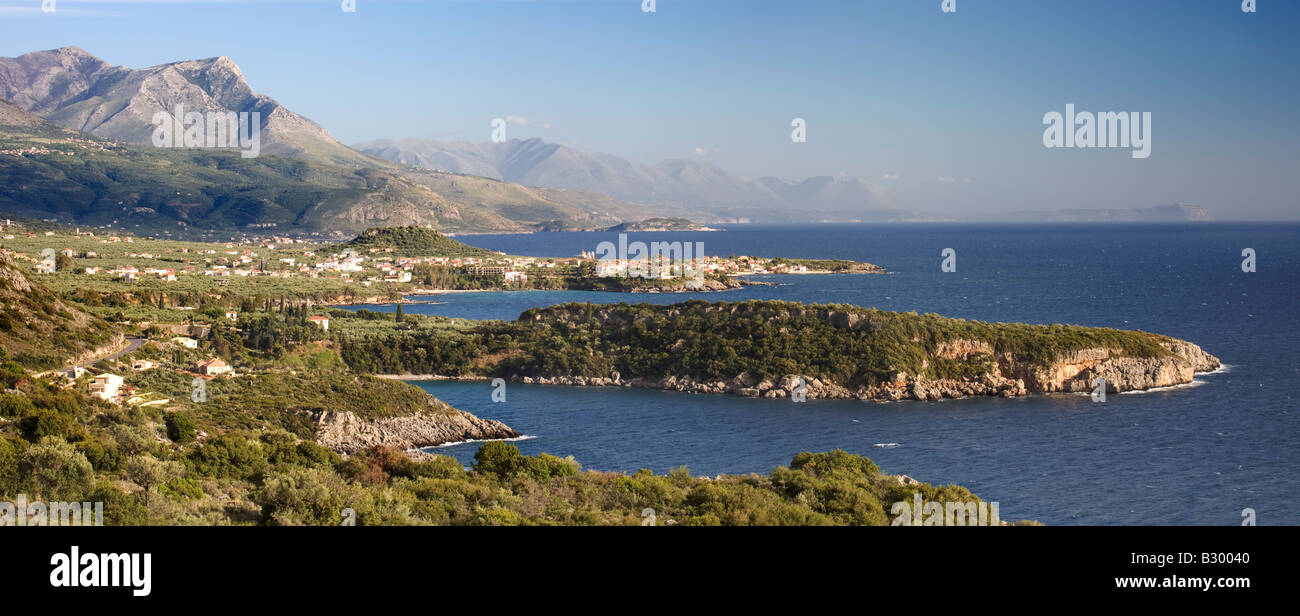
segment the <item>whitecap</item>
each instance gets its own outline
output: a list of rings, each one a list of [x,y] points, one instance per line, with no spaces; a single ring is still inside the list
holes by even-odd
[[[446,443],[420,448],[418,449],[421,451],[455,446],[464,444],[477,443],[496,441],[510,442],[527,440],[537,438],[536,436],[530,435],[520,435],[522,436],[502,439],[471,439]]]

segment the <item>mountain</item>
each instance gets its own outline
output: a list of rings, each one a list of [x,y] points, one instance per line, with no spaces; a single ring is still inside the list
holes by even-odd
[[[458,232],[530,232],[545,224],[549,228],[603,228],[623,221],[647,218],[652,208],[625,204],[596,193],[526,187],[501,181],[384,163],[388,168],[344,167],[273,155],[243,158],[234,150],[141,147],[64,128],[0,100],[0,213],[81,225],[110,226],[144,234],[199,239],[225,238],[240,234],[306,236],[343,240],[375,226],[418,226]]]
[[[535,138],[494,143],[443,142],[427,139],[386,139],[354,144],[355,149],[403,164],[482,176],[528,185],[596,191],[617,199],[662,207],[657,216],[675,216],[705,220],[807,220],[808,212],[817,212],[816,220],[870,220],[915,218],[916,213],[882,209],[889,201],[888,195],[878,186],[855,179],[819,177],[794,182],[768,177],[752,180],[735,175],[707,161],[684,159],[667,160],[654,165],[642,165],[608,154],[588,153]],[[689,210],[703,210],[712,216],[691,216]]]
[[[253,92],[238,66],[228,57],[182,61],[135,70],[122,66],[113,66],[76,46],[33,52],[14,58],[0,58],[0,97],[62,126],[137,145],[150,145],[155,126],[153,117],[159,110],[171,115],[178,104],[183,104],[186,112],[261,112],[261,153],[290,156],[322,163],[349,166],[384,166],[379,161],[342,145],[318,124],[285,108],[274,99]]]
[[[1147,208],[1117,209],[1078,209],[1054,211],[1029,211],[1015,212],[997,217],[998,220],[1024,222],[1192,222],[1209,221],[1212,217],[1208,210],[1199,206],[1184,204],[1174,204]]]

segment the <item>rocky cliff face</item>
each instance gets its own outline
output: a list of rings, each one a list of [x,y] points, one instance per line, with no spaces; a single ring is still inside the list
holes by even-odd
[[[343,454],[349,454],[375,446],[382,445],[404,450],[462,441],[513,438],[521,435],[501,422],[479,418],[469,413],[446,406],[435,411],[427,411],[407,416],[364,420],[349,412],[340,413],[324,412],[314,417],[317,425],[317,443]]]
[[[997,361],[993,368],[976,378],[956,379],[934,379],[899,372],[890,382],[850,389],[815,377],[800,375],[786,375],[775,381],[757,379],[746,372],[728,381],[700,381],[687,376],[671,376],[664,379],[623,378],[617,372],[608,377],[559,376],[555,377],[514,377],[516,382],[579,386],[616,386],[668,390],[692,393],[727,393],[749,397],[784,398],[800,393],[810,399],[905,400],[933,400],[974,396],[1016,397],[1036,393],[1069,392],[1091,392],[1095,377],[1104,379],[1109,393],[1165,387],[1191,382],[1196,373],[1212,371],[1220,366],[1219,360],[1190,342],[1172,339],[1164,345],[1171,353],[1163,357],[1127,357],[1115,350],[1103,348],[1087,349],[1066,354],[1046,367],[1025,365],[1009,353],[996,353],[986,342],[961,340],[940,343],[933,356],[956,360],[983,354],[995,356]]]

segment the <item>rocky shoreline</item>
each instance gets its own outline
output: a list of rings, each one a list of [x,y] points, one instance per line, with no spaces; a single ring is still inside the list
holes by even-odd
[[[563,376],[513,376],[511,380],[519,383],[577,386],[606,386],[664,390],[703,394],[726,394],[774,399],[791,397],[802,386],[802,394],[809,399],[854,399],[866,401],[933,400],[979,396],[1015,397],[1041,393],[1091,392],[1095,377],[1105,379],[1108,393],[1144,390],[1190,383],[1197,373],[1214,371],[1220,367],[1220,361],[1191,342],[1173,339],[1164,344],[1170,355],[1156,358],[1128,357],[1112,349],[1100,348],[1086,349],[1066,354],[1047,367],[1025,365],[1009,353],[994,353],[986,342],[956,341],[942,345],[936,351],[937,356],[950,358],[983,353],[993,354],[997,361],[994,369],[974,378],[958,379],[933,379],[899,372],[892,381],[871,386],[846,387],[811,376],[790,374],[775,380],[760,380],[745,372],[727,381],[700,381],[687,376],[671,376],[663,379],[623,378],[617,373],[607,377]]]
[[[522,435],[501,422],[477,417],[438,401],[441,407],[433,410],[425,409],[411,415],[363,420],[351,412],[337,413],[326,411],[314,415],[317,443],[341,454],[348,455],[376,446],[385,446],[404,451],[462,441],[516,438]]]

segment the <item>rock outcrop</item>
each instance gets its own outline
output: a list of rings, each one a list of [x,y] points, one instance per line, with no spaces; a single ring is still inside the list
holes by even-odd
[[[379,445],[405,450],[463,441],[514,438],[522,435],[498,421],[479,418],[469,413],[448,406],[435,412],[424,411],[406,416],[363,419],[350,412],[339,413],[323,412],[313,416],[317,426],[316,437],[317,443],[343,454],[349,454]]]

